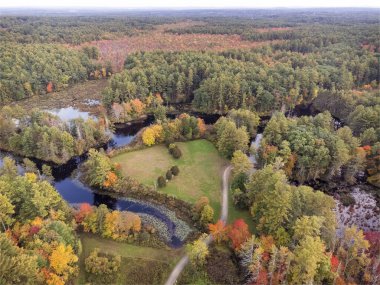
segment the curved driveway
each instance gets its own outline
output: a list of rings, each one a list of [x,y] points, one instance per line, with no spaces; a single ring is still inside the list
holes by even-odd
[[[222,206],[221,210],[220,219],[226,223],[227,222],[228,212],[228,194],[229,186],[228,181],[232,167],[228,166],[229,167],[226,167],[223,173],[222,184]],[[188,255],[184,255],[174,268],[165,284],[166,285],[174,285],[178,278],[189,261]],[[210,234],[206,240],[205,242],[208,246],[212,240],[212,238]]]

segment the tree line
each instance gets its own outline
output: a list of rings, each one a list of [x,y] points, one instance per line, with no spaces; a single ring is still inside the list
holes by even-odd
[[[0,17],[0,40],[3,42],[14,42],[23,44],[38,43],[48,44],[53,43],[64,43],[76,45],[86,42],[101,40],[114,39],[118,37],[130,36],[144,30],[152,28],[155,24],[167,21],[163,19],[141,17],[111,16],[113,15],[95,17],[91,16],[71,16],[66,17],[58,16],[28,16],[6,16]]]

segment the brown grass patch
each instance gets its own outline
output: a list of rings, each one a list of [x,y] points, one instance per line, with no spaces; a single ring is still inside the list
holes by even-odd
[[[250,49],[270,43],[270,41],[256,42],[241,39],[240,35],[222,35],[200,34],[188,34],[178,35],[164,32],[170,28],[193,25],[195,24],[199,25],[201,22],[189,22],[170,24],[157,26],[155,30],[138,35],[112,40],[104,40],[87,43],[81,46],[87,45],[96,46],[100,49],[100,62],[111,62],[115,73],[122,70],[125,59],[128,54],[140,51],[153,51],[157,50],[170,51],[222,51],[232,49]]]
[[[270,28],[259,28],[255,29],[256,32],[263,33],[277,31],[287,31],[292,29],[292,27],[272,27]]]
[[[91,106],[87,104],[88,100],[102,100],[102,92],[108,83],[106,79],[102,79],[100,80],[92,80],[81,83],[76,84],[66,89],[61,91],[43,95],[39,96],[35,96],[19,101],[14,102],[11,104],[17,104],[23,107],[27,110],[29,110],[33,108],[37,108],[46,110],[64,108],[69,107],[73,107],[85,112],[89,112],[93,114],[99,114],[101,111],[101,106]]]

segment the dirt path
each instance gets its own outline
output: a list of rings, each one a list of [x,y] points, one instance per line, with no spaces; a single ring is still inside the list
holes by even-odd
[[[232,167],[230,166],[229,166],[225,168],[222,179],[223,182],[222,187],[222,206],[221,210],[220,219],[221,220],[225,222],[227,221],[228,213],[228,195],[229,185],[228,181]],[[182,272],[188,263],[189,259],[187,255],[184,255],[180,260],[174,268],[165,284],[166,285],[174,285]],[[206,240],[205,242],[208,246],[211,243],[212,239],[211,235],[209,235]]]

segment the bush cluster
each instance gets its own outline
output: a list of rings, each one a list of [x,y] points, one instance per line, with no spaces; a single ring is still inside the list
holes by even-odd
[[[162,188],[166,186],[167,181],[171,180],[174,177],[172,176],[177,176],[179,174],[179,170],[178,166],[173,166],[166,172],[165,177],[161,175],[161,176],[158,177],[157,182],[159,188]]]
[[[114,255],[110,254],[100,253],[98,248],[95,248],[91,253],[85,260],[85,268],[86,272],[90,274],[90,281],[96,284],[102,284],[106,283],[113,282],[118,278],[121,261],[121,255]]]
[[[179,159],[182,155],[182,153],[178,146],[177,145],[172,143],[172,144],[169,145],[169,152],[175,159]]]
[[[179,174],[179,170],[178,166],[172,166],[170,170],[173,175],[176,176]]]

